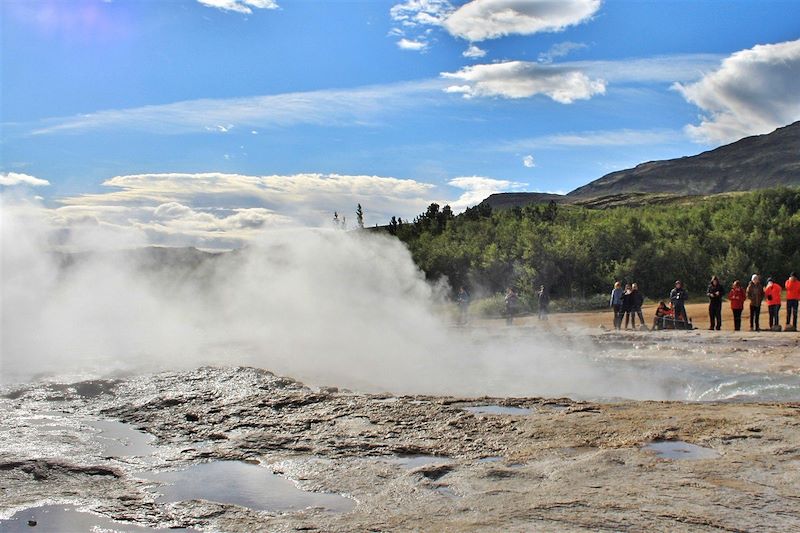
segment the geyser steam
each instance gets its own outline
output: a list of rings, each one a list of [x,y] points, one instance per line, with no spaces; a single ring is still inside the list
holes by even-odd
[[[583,354],[591,351],[589,341],[573,338],[570,350],[546,334],[515,336],[515,330],[480,331],[453,328],[435,312],[437,295],[414,264],[407,249],[397,240],[364,232],[312,229],[268,231],[248,248],[197,262],[186,250],[160,254],[170,260],[153,259],[154,251],[107,251],[118,238],[106,239],[102,231],[91,232],[91,239],[66,242],[73,247],[98,251],[66,255],[53,253],[48,240],[53,235],[40,208],[5,206],[2,215],[2,380],[25,381],[36,375],[96,375],[194,367],[205,364],[253,365],[319,385],[337,385],[365,391],[450,394],[619,396],[634,398],[666,398],[676,395],[657,378],[628,368],[607,369]]]

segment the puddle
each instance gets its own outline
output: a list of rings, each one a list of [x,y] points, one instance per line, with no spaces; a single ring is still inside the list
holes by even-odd
[[[476,462],[479,463],[494,463],[503,461],[504,457],[495,456],[491,456],[493,457],[485,457],[477,460]]]
[[[103,447],[103,455],[109,457],[130,457],[137,456],[149,458],[156,450],[152,443],[156,440],[154,436],[135,429],[131,425],[122,422],[105,420],[84,421],[85,424],[100,431],[97,440]]]
[[[339,494],[310,492],[301,490],[292,482],[261,466],[235,461],[215,461],[194,465],[184,470],[153,473],[149,473],[144,477],[149,480],[167,483],[154,489],[163,495],[157,499],[162,502],[175,502],[196,499],[201,499],[220,503],[233,504],[257,510],[272,511],[296,511],[311,507],[320,507],[336,512],[347,512],[355,508],[355,501]]]
[[[655,441],[643,446],[644,449],[654,451],[658,457],[662,458],[680,460],[711,459],[719,457],[719,453],[710,448],[703,447],[682,441]]]
[[[464,410],[471,413],[476,414],[505,415],[529,415],[533,413],[533,410],[528,408],[512,407],[496,405],[481,405],[479,406],[473,406],[465,407]]]
[[[404,469],[412,469],[433,464],[448,464],[454,462],[450,458],[441,456],[425,455],[408,455],[406,456],[398,456],[386,458],[379,458],[379,460],[390,464],[397,465]]]
[[[170,531],[180,531],[190,533],[199,533],[195,530],[182,528],[156,529],[125,522],[117,522],[105,517],[93,513],[78,511],[75,506],[57,505],[47,505],[21,510],[6,520],[0,520],[0,531],[11,533],[23,532],[32,533],[98,532],[142,533]]]

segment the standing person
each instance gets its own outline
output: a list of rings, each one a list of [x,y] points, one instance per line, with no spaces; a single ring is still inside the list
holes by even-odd
[[[746,294],[739,280],[735,280],[733,283],[732,288],[728,295],[734,320],[734,331],[740,331],[741,327],[741,318],[744,306],[744,302],[746,298]]]
[[[463,325],[467,323],[468,309],[470,302],[470,295],[463,286],[459,288],[456,300],[459,311],[459,324]]]
[[[757,274],[753,274],[746,290],[746,295],[750,302],[749,308],[750,312],[750,331],[760,331],[759,321],[761,304],[765,296],[764,289],[761,284],[760,278]]]
[[[767,301],[769,316],[769,325],[771,331],[780,330],[779,312],[781,305],[781,301],[782,287],[770,277],[767,282],[767,285],[764,291]]]
[[[724,289],[720,283],[718,278],[715,274],[711,279],[707,291],[707,295],[709,299],[709,313],[710,325],[709,330],[721,330],[722,301]]]
[[[800,299],[800,282],[793,271],[785,283],[787,303],[786,329],[788,330],[797,331],[798,304]]]
[[[509,287],[506,292],[504,300],[505,305],[506,319],[506,325],[512,325],[513,319],[516,312],[518,299],[517,294]]]
[[[613,310],[614,314],[614,328],[619,330],[621,325],[621,313],[623,290],[620,282],[616,281],[610,297],[610,306]]]
[[[550,299],[549,295],[546,289],[545,285],[541,285],[538,294],[538,316],[539,320],[547,320],[548,310]]]
[[[685,303],[688,298],[688,293],[680,280],[676,280],[674,288],[670,291],[670,299],[674,313],[674,319],[688,321],[688,317],[686,313]]]
[[[644,296],[639,290],[637,282],[632,284],[633,304],[632,315],[633,329],[636,329],[635,322],[635,318],[634,313],[639,317],[641,324],[641,329],[647,330],[642,311],[642,307],[644,303]]]
[[[629,322],[633,308],[633,299],[632,288],[631,284],[626,284],[625,287],[622,298],[620,323],[622,321],[622,317],[624,314],[625,329],[628,329]]]

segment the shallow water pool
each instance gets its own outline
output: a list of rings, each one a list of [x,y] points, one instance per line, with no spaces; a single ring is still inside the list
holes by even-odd
[[[464,410],[471,413],[476,414],[503,415],[529,415],[533,413],[533,410],[529,408],[525,408],[495,405],[481,405],[479,406],[473,406],[465,407]]]
[[[158,501],[171,502],[200,499],[221,503],[233,504],[257,510],[286,512],[300,510],[310,507],[320,507],[333,512],[347,512],[355,508],[355,501],[339,494],[312,492],[302,490],[289,480],[274,473],[266,467],[235,461],[213,461],[194,465],[182,470],[151,473],[143,475],[145,479],[165,483],[156,489],[161,495]]]
[[[679,460],[688,460],[711,459],[717,458],[721,455],[713,449],[700,446],[682,441],[655,441],[643,446],[644,449],[652,451],[660,458]]]
[[[118,522],[93,513],[80,511],[73,505],[45,505],[30,508],[19,511],[6,520],[0,520],[0,531],[10,533],[68,533],[97,532],[110,533],[114,532],[125,533],[143,533],[173,531],[189,533],[199,533],[193,529],[178,528],[156,529],[125,522]]]

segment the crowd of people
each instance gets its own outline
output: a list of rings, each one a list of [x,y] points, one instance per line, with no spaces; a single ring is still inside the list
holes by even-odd
[[[800,301],[800,281],[793,271],[782,286],[770,276],[764,286],[758,274],[753,274],[746,288],[736,279],[727,293],[718,276],[712,276],[706,291],[708,302],[709,330],[721,330],[723,301],[726,297],[731,307],[735,331],[740,331],[745,304],[749,301],[749,325],[751,331],[761,331],[760,318],[763,302],[767,305],[769,325],[768,329],[775,331],[797,331],[798,305]],[[636,283],[623,284],[617,280],[611,292],[609,304],[613,311],[613,325],[616,330],[627,329],[637,329],[637,317],[639,321],[638,329],[647,329],[642,309],[646,299]],[[655,313],[653,328],[694,329],[693,324],[687,314],[686,306],[689,296],[682,282],[678,279],[670,292],[668,301],[660,301]],[[515,316],[519,311],[519,299],[517,293],[509,286],[504,296],[504,314],[507,324],[511,325]],[[461,286],[455,298],[459,310],[458,323],[462,325],[467,323],[470,294]],[[537,293],[539,320],[548,320],[550,297],[545,285],[541,285]],[[780,325],[780,313],[785,288],[786,306],[785,328]]]
[[[509,286],[504,295],[504,306],[503,315],[508,325],[512,324],[515,316],[519,313],[519,298],[516,292]],[[455,300],[458,310],[457,324],[464,325],[468,323],[469,308],[471,297],[467,290],[462,285],[457,292]],[[549,307],[550,299],[548,289],[542,284],[536,294],[538,305],[538,319],[546,321],[549,313]]]
[[[797,276],[793,271],[783,286],[771,277],[767,279],[766,285],[762,284],[761,277],[755,273],[745,289],[739,280],[735,280],[727,294],[718,276],[712,276],[706,291],[708,302],[709,330],[721,330],[723,301],[726,295],[732,310],[735,331],[740,331],[745,302],[749,300],[749,325],[751,331],[761,331],[760,318],[763,302],[767,305],[769,325],[768,329],[772,331],[797,331],[798,302],[800,301],[800,283]],[[624,290],[620,282],[616,282],[611,292],[609,304],[613,311],[613,327],[618,330],[628,327],[636,328],[636,316],[640,318],[640,328],[646,329],[641,309],[644,299],[635,283],[625,285]],[[688,293],[679,279],[669,294],[669,305],[664,301],[659,302],[653,324],[653,328],[666,326],[678,329],[689,329],[693,328],[685,306],[688,299]],[[785,327],[781,327],[780,318],[784,288],[786,293],[786,308]]]

